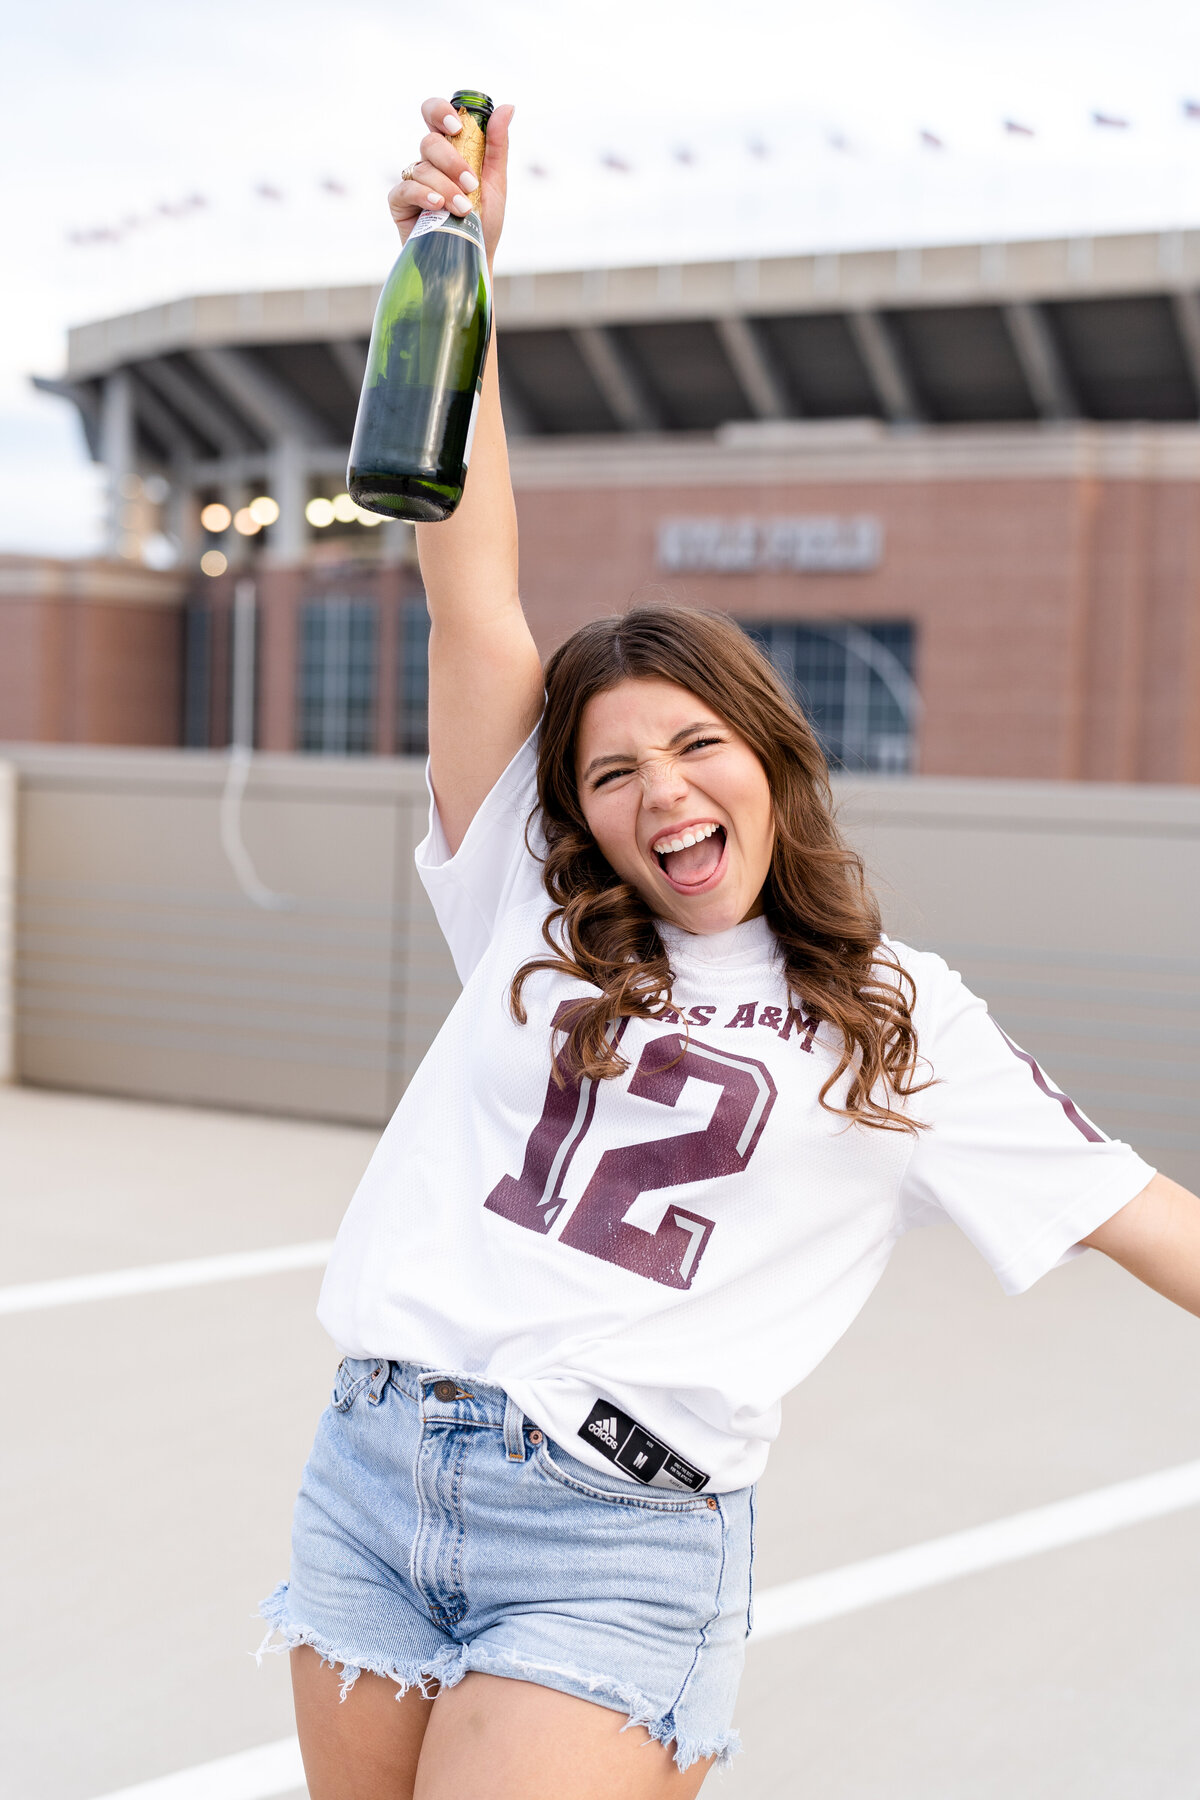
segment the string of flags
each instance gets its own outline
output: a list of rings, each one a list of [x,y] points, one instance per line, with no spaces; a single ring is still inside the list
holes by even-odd
[[[205,194],[192,192],[174,201],[162,201],[143,213],[126,215],[118,221],[67,230],[65,239],[72,247],[85,248],[119,244],[126,238],[164,223],[186,219],[209,208],[213,204]],[[598,166],[606,172],[620,177],[637,173],[637,165],[615,150],[605,149],[598,153]],[[257,181],[249,190],[254,200],[274,207],[288,204],[290,192],[268,181]],[[1114,113],[1094,109],[1090,115],[1090,124],[1098,130],[1127,132],[1135,129],[1133,120]],[[920,149],[942,154],[951,148],[946,139],[924,125],[916,130],[916,142]],[[316,189],[331,199],[345,200],[351,197],[349,185],[331,175],[316,180]],[[1038,135],[1036,127],[1018,118],[1006,117],[1000,123],[1005,136],[1033,139]],[[703,158],[692,145],[677,143],[670,150],[673,161],[686,168],[696,168]],[[771,144],[759,137],[749,137],[743,145],[747,154],[758,160],[769,160],[774,153]],[[855,144],[838,130],[826,133],[826,146],[840,154],[855,154]],[[1188,122],[1200,123],[1200,99],[1188,97],[1180,101],[1181,116]],[[525,172],[539,181],[553,179],[554,170],[540,161],[525,165]],[[393,173],[391,186],[400,178]]]
[[[173,202],[161,202],[146,212],[139,214],[128,214],[116,222],[91,227],[69,229],[65,235],[68,243],[77,248],[119,243],[127,237],[164,222],[183,219],[209,208],[213,203],[206,194],[191,193]],[[254,199],[274,205],[285,205],[290,197],[288,192],[272,183],[263,181],[254,183],[250,191]],[[316,183],[317,190],[337,199],[349,198],[351,191],[347,184],[332,177],[324,177]]]
[[[127,214],[116,224],[67,231],[67,242],[77,246],[118,242],[127,235],[155,225],[165,220],[179,220],[205,209],[209,203],[206,196],[194,192],[174,202],[161,202],[145,214]]]

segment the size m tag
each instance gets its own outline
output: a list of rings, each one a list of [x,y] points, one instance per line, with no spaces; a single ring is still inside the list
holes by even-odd
[[[609,1460],[640,1483],[663,1488],[702,1491],[710,1477],[688,1463],[612,1403],[597,1400],[577,1434],[595,1447]]]

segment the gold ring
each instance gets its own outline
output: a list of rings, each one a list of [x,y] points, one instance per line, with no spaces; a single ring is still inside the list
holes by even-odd
[[[400,178],[403,182],[414,178],[416,169],[419,165],[419,161],[414,161],[406,166],[401,172]]]

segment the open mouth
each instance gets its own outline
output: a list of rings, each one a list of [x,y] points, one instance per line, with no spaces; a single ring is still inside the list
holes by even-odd
[[[653,846],[654,855],[665,878],[676,891],[684,894],[704,891],[718,880],[724,865],[727,839],[725,828],[712,821],[684,828],[675,836],[663,835]]]

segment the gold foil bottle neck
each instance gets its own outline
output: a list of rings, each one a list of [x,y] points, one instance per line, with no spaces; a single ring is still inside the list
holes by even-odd
[[[481,181],[486,142],[486,134],[475,116],[464,107],[458,107],[456,111],[463,128],[458,137],[452,141],[476,177]],[[471,197],[472,207],[477,213],[480,209],[482,189],[479,185]]]

